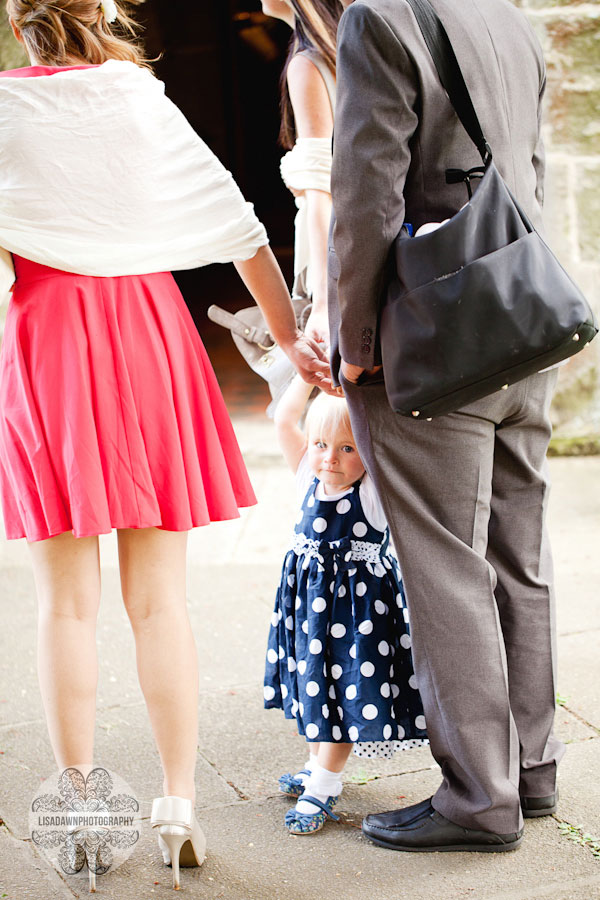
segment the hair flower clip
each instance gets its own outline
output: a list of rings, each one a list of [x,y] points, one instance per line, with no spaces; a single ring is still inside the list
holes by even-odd
[[[103,13],[107,23],[111,24],[117,19],[118,13],[117,7],[114,0],[103,0],[100,4]]]

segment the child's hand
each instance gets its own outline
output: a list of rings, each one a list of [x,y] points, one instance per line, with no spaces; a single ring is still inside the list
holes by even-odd
[[[330,345],[329,332],[329,325],[327,308],[317,309],[314,305],[306,324],[305,333],[307,337],[323,345],[325,350],[328,350]]]

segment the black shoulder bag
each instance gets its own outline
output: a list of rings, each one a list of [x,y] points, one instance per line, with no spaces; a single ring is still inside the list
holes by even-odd
[[[447,414],[577,353],[595,337],[598,327],[588,303],[523,212],[495,166],[448,35],[428,0],[409,0],[443,84],[459,118],[483,158],[482,167],[465,172],[451,169],[445,174],[449,183],[466,181],[471,196],[470,179],[481,178],[467,205],[437,230],[411,238],[404,227],[391,250],[391,279],[382,313],[380,335],[383,368],[389,403],[401,415],[427,418]]]

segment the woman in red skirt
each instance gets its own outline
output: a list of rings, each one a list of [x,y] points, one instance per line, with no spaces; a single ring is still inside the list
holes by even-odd
[[[179,853],[192,865],[204,861],[204,841],[193,812],[197,732],[198,673],[196,651],[185,603],[186,532],[191,528],[236,516],[255,499],[212,368],[170,270],[232,260],[266,316],[271,333],[307,381],[329,387],[324,353],[297,330],[288,293],[262,227],[230,176],[169,100],[127,34],[133,26],[121,3],[105,0],[8,0],[7,9],[15,35],[25,46],[32,65],[0,76],[0,246],[13,255],[16,279],[8,311],[0,361],[0,488],[7,538],[26,538],[30,545],[39,602],[39,679],[53,749],[59,767],[92,765],[97,671],[95,633],[100,594],[98,535],[117,528],[123,597],[135,636],[139,674],[164,772],[164,797],[155,801],[152,818],[166,862],[173,861],[174,884],[178,884]]]

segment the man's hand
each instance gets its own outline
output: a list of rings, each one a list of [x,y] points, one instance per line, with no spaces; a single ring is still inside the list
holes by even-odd
[[[382,366],[376,366],[372,369],[368,369],[348,363],[343,360],[341,362],[341,371],[345,379],[349,382],[354,384],[358,384],[359,380],[363,374],[368,376],[373,375],[380,370],[381,370]]]
[[[329,394],[335,394],[336,390],[333,386],[331,378],[328,356],[323,346],[318,344],[298,330],[295,340],[282,346],[282,348],[303,380],[309,384],[313,384]]]

